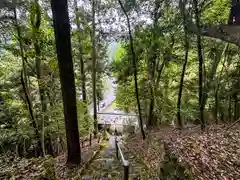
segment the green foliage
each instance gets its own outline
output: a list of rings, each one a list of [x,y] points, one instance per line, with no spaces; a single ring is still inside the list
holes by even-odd
[[[136,101],[134,97],[134,86],[133,81],[130,81],[130,82],[119,84],[118,84],[116,92],[116,104],[119,109],[127,112],[134,111],[136,111]]]
[[[228,20],[230,8],[230,1],[228,0],[213,0],[209,6],[205,9],[204,9],[202,18],[204,22],[208,23],[209,24],[226,24]]]
[[[153,24],[149,26],[143,26],[137,25],[134,27],[133,34],[135,49],[138,61],[137,67],[139,71],[139,77],[138,81],[139,85],[141,105],[144,117],[147,117],[149,113],[150,93],[150,78],[150,66],[149,62],[155,53],[155,65],[154,104],[153,112],[159,123],[168,123],[176,119],[177,107],[176,109],[180,77],[184,58],[185,48],[182,21],[179,10],[173,4],[163,1],[160,8],[162,10],[157,25],[157,29],[154,29]],[[218,117],[221,114],[226,117],[228,116],[228,105],[223,103],[228,101],[229,97],[239,92],[236,88],[240,85],[235,80],[234,75],[228,72],[234,72],[238,74],[239,63],[235,64],[238,58],[237,54],[236,47],[232,46],[225,51],[226,43],[207,38],[203,38],[204,74],[203,81],[203,101],[205,109],[205,115],[210,122],[217,102],[218,106]],[[116,93],[116,103],[118,108],[127,112],[136,111],[136,100],[134,92],[132,67],[130,62],[131,58],[130,48],[127,44],[128,40],[121,42],[120,48],[118,48],[111,66],[114,75],[118,82]],[[188,56],[188,62],[185,74],[182,96],[181,111],[181,115],[186,124],[189,123],[197,122],[199,112],[198,95],[198,71],[197,54],[195,37],[188,34],[190,46]],[[227,22],[229,14],[229,1],[214,0],[210,2],[205,2],[200,5],[201,11],[201,24],[205,25],[216,24],[222,24]],[[158,75],[161,64],[165,64],[158,83]],[[218,103],[215,98],[216,88],[219,95]],[[187,13],[192,13],[190,9],[186,9]],[[233,109],[229,113],[233,115]],[[230,91],[231,88],[237,91]],[[190,7],[190,2],[186,2]],[[153,38],[155,34],[158,38]],[[155,43],[156,47],[152,48]],[[156,34],[153,33],[157,30]]]
[[[36,144],[36,133],[41,133],[42,117],[48,117],[44,124],[44,132],[46,139],[50,138],[54,147],[54,142],[59,139],[65,139],[65,133],[64,118],[61,89],[59,74],[58,63],[56,55],[54,32],[52,19],[49,15],[51,8],[50,2],[41,1],[41,2],[36,1],[26,2],[17,4],[16,11],[16,21],[11,19],[4,21],[0,18],[0,29],[6,31],[12,31],[5,35],[1,32],[0,41],[0,62],[0,135],[0,152],[6,152],[9,150],[15,153],[16,149],[15,145],[19,144],[22,154]],[[72,30],[72,48],[74,63],[77,98],[78,124],[80,136],[86,136],[92,131],[93,121],[88,111],[88,107],[91,102],[92,97],[91,54],[92,50],[91,39],[91,30],[88,17],[81,12],[80,16],[83,32],[79,33],[74,27]],[[97,41],[97,92],[102,99],[104,88],[104,80],[106,63],[107,44],[100,34]],[[85,67],[86,83],[86,89],[88,102],[86,104],[79,100],[81,93],[81,86],[79,50],[79,42],[77,37],[80,33],[82,52]],[[33,120],[30,114],[29,105],[20,79],[22,69],[24,69],[26,74],[24,78],[26,88],[33,114]],[[41,85],[44,91],[45,101],[41,102],[38,83]],[[41,70],[41,82],[39,83],[37,77],[38,70]],[[47,110],[43,112],[41,103],[45,103]],[[3,12],[13,15],[12,8]],[[22,55],[19,40],[22,42],[23,56]],[[17,27],[19,27],[20,35],[18,34]],[[40,49],[40,54],[35,51]],[[9,26],[4,26],[6,22]],[[24,59],[24,64],[21,60]]]
[[[65,131],[61,89],[59,77],[59,73],[55,47],[54,32],[51,17],[47,14],[50,10],[50,3],[43,1],[39,3],[26,1],[26,4],[17,4],[17,21],[20,31],[20,38],[17,32],[16,22],[8,19],[0,22],[2,32],[0,36],[0,131],[0,147],[3,153],[17,144],[23,145],[23,141],[29,141],[26,150],[36,141],[36,131],[41,132],[41,115],[47,115],[49,120],[43,124],[46,136],[51,136],[53,141],[60,137],[64,140]],[[151,87],[153,87],[154,100],[153,117],[160,123],[168,123],[176,120],[176,107],[182,67],[185,51],[183,20],[178,5],[174,2],[162,0],[158,1],[133,0],[129,1],[122,1],[131,21],[138,72],[139,93],[143,116],[146,120],[149,114],[149,106],[151,99]],[[233,116],[240,117],[238,100],[240,88],[239,77],[239,49],[231,44],[226,51],[226,43],[203,37],[204,77],[204,95],[205,115],[209,120],[216,108],[218,118],[230,120]],[[96,8],[97,19],[96,44],[97,60],[96,58],[97,95],[99,99],[103,99],[105,78],[110,71],[117,80],[116,97],[115,103],[119,109],[128,112],[137,112],[137,107],[134,87],[131,49],[127,39],[117,39],[118,46],[110,64],[107,57],[108,38],[113,38],[115,34],[125,35],[126,32],[115,32],[111,26],[110,19],[114,21],[118,19],[112,17],[119,6],[112,2],[98,2]],[[79,9],[80,23],[80,30],[73,25],[71,31],[72,51],[74,62],[75,79],[77,99],[78,123],[80,136],[85,136],[93,131],[93,121],[87,109],[92,100],[92,66],[91,17],[91,11],[81,5]],[[190,43],[187,68],[185,74],[182,96],[181,111],[182,118],[186,124],[196,122],[199,113],[198,94],[198,70],[196,40],[195,35],[188,32],[188,39]],[[228,0],[213,0],[199,3],[201,26],[227,23],[230,5]],[[42,114],[36,70],[36,56],[41,62],[43,86],[46,97],[47,110],[46,114]],[[79,55],[83,56],[86,81],[87,102],[83,103],[80,99],[82,92],[81,66]],[[25,82],[33,112],[33,120],[31,117],[27,99],[20,79],[23,68],[26,72]],[[186,1],[185,15],[194,22],[192,2]],[[21,56],[19,39],[22,43],[24,64]],[[40,46],[41,54],[36,54],[36,44]],[[12,10],[4,10],[0,12],[12,14]],[[127,27],[122,27],[120,22],[117,28],[123,30]],[[76,21],[70,12],[71,23]],[[154,77],[151,83],[152,67],[154,71]],[[70,2],[70,9],[76,8]],[[83,52],[80,52],[80,44]],[[153,9],[157,10],[154,15]],[[82,43],[79,44],[79,37]]]
[[[93,118],[89,115],[88,110],[88,106],[83,102],[79,100],[77,102],[78,123],[79,133],[80,137],[84,137],[88,135],[90,134],[88,133],[92,133],[93,129]]]

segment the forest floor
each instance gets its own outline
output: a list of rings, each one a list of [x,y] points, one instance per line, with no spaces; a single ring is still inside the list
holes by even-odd
[[[206,180],[210,179],[229,180],[240,180],[240,125],[231,126],[225,125],[213,126],[209,126],[205,132],[201,131],[199,126],[188,127],[181,130],[170,127],[161,127],[152,129],[147,132],[147,138],[143,141],[140,134],[137,134],[123,142],[122,146],[124,154],[131,164],[130,169],[130,179],[149,179],[149,176],[155,176],[150,179],[162,179],[167,180],[184,179],[193,179]],[[80,179],[93,179],[101,176],[107,179],[121,179],[123,174],[123,168],[119,160],[116,159],[115,148],[112,141],[104,141],[100,144],[94,141],[91,147],[86,145],[82,150],[83,164],[89,161],[88,166],[78,166],[72,167],[66,166],[66,153],[54,158],[47,156],[44,158],[20,159],[16,157],[13,161],[4,155],[0,160],[0,179],[39,179],[43,178],[52,179]]]
[[[115,136],[108,134],[107,137],[108,141],[104,140],[99,143],[95,138],[92,142],[92,146],[90,147],[87,141],[82,150],[82,164],[78,166],[70,166],[66,165],[66,153],[61,154],[55,158],[49,156],[37,158],[33,158],[29,159],[21,158],[9,159],[5,156],[1,159],[0,157],[0,179],[9,179],[28,180],[37,179],[35,180],[46,179],[50,180],[63,179],[65,180],[70,179],[77,179],[92,180],[99,179],[119,180],[123,178],[123,174],[124,170],[120,160],[116,158]],[[129,178],[134,180],[135,179],[149,179],[151,174],[149,170],[144,163],[137,158],[132,153],[128,152],[124,145],[123,141],[120,141],[120,145],[124,155],[125,160],[126,159],[130,161],[129,170]]]
[[[10,156],[4,155],[0,157],[0,179],[6,180],[10,179],[27,180],[38,179],[42,179],[46,178],[50,180],[61,179],[71,179],[78,174],[82,170],[82,166],[66,166],[66,153],[62,153],[55,158],[50,156],[35,158],[29,158],[31,159],[23,158],[15,158],[14,155]],[[100,150],[100,145],[97,139],[92,139],[92,146],[89,146],[89,144],[87,141],[82,149],[82,164],[84,164],[90,160],[94,154]]]
[[[137,135],[128,140],[126,144],[128,150],[138,156],[152,171],[156,171],[160,174],[163,173],[164,167],[166,161],[166,156],[175,158],[177,162],[173,162],[180,165],[184,169],[182,174],[187,174],[194,179],[198,179],[203,180],[208,179],[231,180],[240,180],[240,126],[238,125],[233,126],[223,125],[210,126],[205,132],[201,132],[201,131],[199,126],[193,126],[179,130],[172,127],[164,127],[151,129],[147,134],[147,139],[143,141],[140,134]]]

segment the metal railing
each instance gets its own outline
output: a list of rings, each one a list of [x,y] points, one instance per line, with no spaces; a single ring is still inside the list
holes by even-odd
[[[120,160],[122,163],[124,170],[124,174],[123,178],[124,180],[128,180],[129,178],[129,161],[125,159],[122,151],[116,136],[115,139],[116,154],[116,158],[119,159],[119,154],[120,156]]]

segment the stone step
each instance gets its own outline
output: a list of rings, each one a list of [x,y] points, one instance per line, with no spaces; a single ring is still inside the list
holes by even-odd
[[[88,180],[93,179],[100,179],[105,180],[103,179],[109,180],[113,179],[114,180],[119,180],[123,179],[123,176],[124,170],[119,159],[116,158],[116,151],[115,147],[111,146],[109,146],[101,151],[96,157],[86,170],[84,172],[82,179]],[[149,179],[149,174],[147,167],[136,159],[133,155],[126,151],[127,150],[123,147],[122,149],[125,159],[129,161],[130,164],[129,169],[129,176],[131,180],[137,179],[146,180],[144,179]]]

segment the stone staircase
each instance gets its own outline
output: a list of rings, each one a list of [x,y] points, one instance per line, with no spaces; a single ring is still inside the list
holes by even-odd
[[[119,159],[116,158],[116,151],[115,146],[116,145],[111,142],[110,142],[107,147],[103,148],[100,152],[90,164],[83,174],[82,179],[87,180],[99,179],[104,180],[119,180],[123,179],[123,172],[124,170]],[[129,161],[130,165],[129,166],[129,179],[136,180],[140,179],[138,180],[159,179],[156,177],[151,177],[150,172],[147,167],[133,156],[133,155],[126,151],[123,144],[121,144],[122,149],[124,156],[125,159]]]
[[[86,180],[99,179],[121,179],[122,175],[122,169],[120,165],[119,160],[117,160],[115,156],[116,156],[115,148],[109,145],[108,147],[102,149],[100,152],[95,158],[89,165],[87,169],[84,171],[82,179]]]

